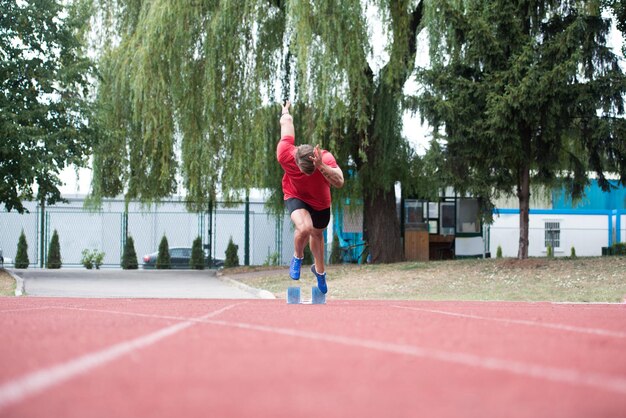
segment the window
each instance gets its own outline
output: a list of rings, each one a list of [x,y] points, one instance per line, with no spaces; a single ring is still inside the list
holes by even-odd
[[[440,214],[441,227],[440,229],[442,235],[454,235],[455,223],[455,206],[454,202],[442,202],[440,205],[441,216]]]
[[[413,200],[405,200],[405,225],[413,225],[420,224],[424,223],[423,204],[423,201]]]
[[[551,246],[553,249],[560,248],[560,221],[555,221],[551,220],[549,221],[545,221],[545,247]]]
[[[478,199],[464,198],[462,199],[458,199],[457,203],[456,224],[456,229],[457,233],[481,234],[481,227]]]

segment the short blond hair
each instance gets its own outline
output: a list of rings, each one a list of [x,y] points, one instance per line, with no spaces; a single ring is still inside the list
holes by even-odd
[[[315,166],[313,162],[310,157],[314,154],[314,147],[308,144],[298,146],[295,158],[297,164],[301,171],[307,175],[311,175],[315,170]]]

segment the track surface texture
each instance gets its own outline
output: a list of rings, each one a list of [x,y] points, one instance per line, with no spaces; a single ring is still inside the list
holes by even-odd
[[[3,335],[0,347],[0,417],[419,417],[626,417],[626,304],[569,304],[484,302],[349,301],[330,300],[326,305],[289,305],[280,300],[81,299],[21,297],[0,299],[0,320]]]

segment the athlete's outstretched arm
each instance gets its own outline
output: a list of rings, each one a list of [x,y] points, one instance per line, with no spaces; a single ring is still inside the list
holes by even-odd
[[[282,108],[280,120],[281,130],[281,138],[286,136],[290,136],[295,138],[295,129],[293,123],[293,117],[289,114],[290,102],[289,100],[286,100]]]

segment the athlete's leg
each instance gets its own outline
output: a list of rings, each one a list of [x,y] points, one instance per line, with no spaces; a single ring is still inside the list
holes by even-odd
[[[303,258],[304,254],[304,248],[309,239],[313,230],[314,230],[310,214],[306,209],[296,209],[291,214],[291,219],[295,226],[294,239],[294,256],[298,258]],[[312,247],[310,251],[313,251]]]
[[[310,235],[309,242],[310,247],[313,257],[314,257],[315,269],[318,274],[321,274],[325,272],[324,259],[324,246],[323,229],[312,228],[312,231]]]

